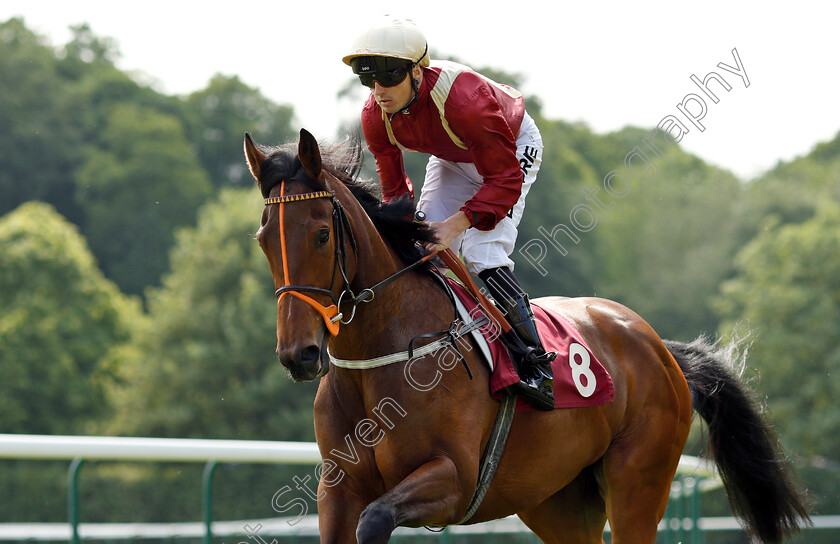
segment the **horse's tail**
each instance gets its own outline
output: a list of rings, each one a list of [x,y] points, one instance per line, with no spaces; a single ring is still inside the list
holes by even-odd
[[[747,530],[765,542],[772,543],[781,542],[783,538],[798,531],[800,524],[810,522],[808,501],[805,493],[797,484],[792,468],[786,459],[773,429],[762,416],[760,407],[748,389],[740,381],[741,360],[737,345],[723,347],[709,343],[702,337],[690,343],[665,341],[666,346],[681,367],[691,391],[693,407],[709,425],[709,448],[726,489],[734,514],[746,523]]]

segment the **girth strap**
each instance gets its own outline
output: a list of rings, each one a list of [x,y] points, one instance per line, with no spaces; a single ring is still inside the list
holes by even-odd
[[[469,504],[467,511],[462,519],[454,525],[462,525],[471,519],[480,506],[493,479],[505,446],[515,412],[516,396],[505,389],[491,434],[481,460],[476,488]],[[446,526],[425,526],[429,531],[440,532],[444,530]]]
[[[456,525],[465,524],[475,513],[479,507],[493,479],[505,446],[515,411],[516,397],[512,392],[505,390],[489,440],[482,457],[477,484],[465,516]]]

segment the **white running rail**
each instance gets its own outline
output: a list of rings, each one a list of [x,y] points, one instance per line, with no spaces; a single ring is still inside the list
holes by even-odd
[[[98,460],[119,461],[288,464],[316,465],[322,461],[316,443],[242,440],[173,439],[161,438],[0,434],[0,459],[53,460]],[[82,538],[105,540],[144,538],[170,539],[176,537],[243,536],[246,524],[255,528],[259,523],[263,536],[300,535],[317,535],[317,516],[307,516],[294,526],[278,518],[270,520],[212,521],[209,516],[202,522],[143,524],[102,524],[70,523],[0,523],[0,541],[72,540]],[[696,457],[682,456],[677,473],[704,478],[702,489],[720,486],[715,468],[709,461]],[[528,531],[518,518],[511,517],[484,524],[450,528],[448,532],[470,534],[519,533]],[[395,534],[424,533],[419,529],[399,528]]]

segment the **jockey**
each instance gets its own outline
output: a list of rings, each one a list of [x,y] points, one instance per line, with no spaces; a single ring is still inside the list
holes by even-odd
[[[480,277],[519,337],[507,339],[517,357],[520,382],[511,387],[537,409],[554,409],[553,376],[550,364],[556,354],[546,352],[541,343],[529,301],[513,273],[514,262],[510,259],[528,192],[539,170],[543,146],[539,130],[525,110],[522,95],[513,88],[498,84],[460,64],[446,61],[430,61],[425,36],[411,20],[388,18],[359,35],[343,60],[372,92],[362,110],[362,128],[368,146],[375,159],[385,202],[407,195],[414,199],[413,187],[404,170],[402,151],[417,151],[431,154],[417,209],[424,213],[439,242],[426,244],[426,250],[437,251],[452,247],[460,250],[469,271]]]

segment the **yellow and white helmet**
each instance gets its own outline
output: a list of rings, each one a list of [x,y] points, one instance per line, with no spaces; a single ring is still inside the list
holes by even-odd
[[[354,73],[358,71],[351,61],[360,57],[383,57],[402,60],[423,66],[429,66],[428,44],[423,33],[412,20],[386,16],[378,23],[361,33],[354,41],[351,47],[351,52],[342,58],[344,63],[353,67]]]

